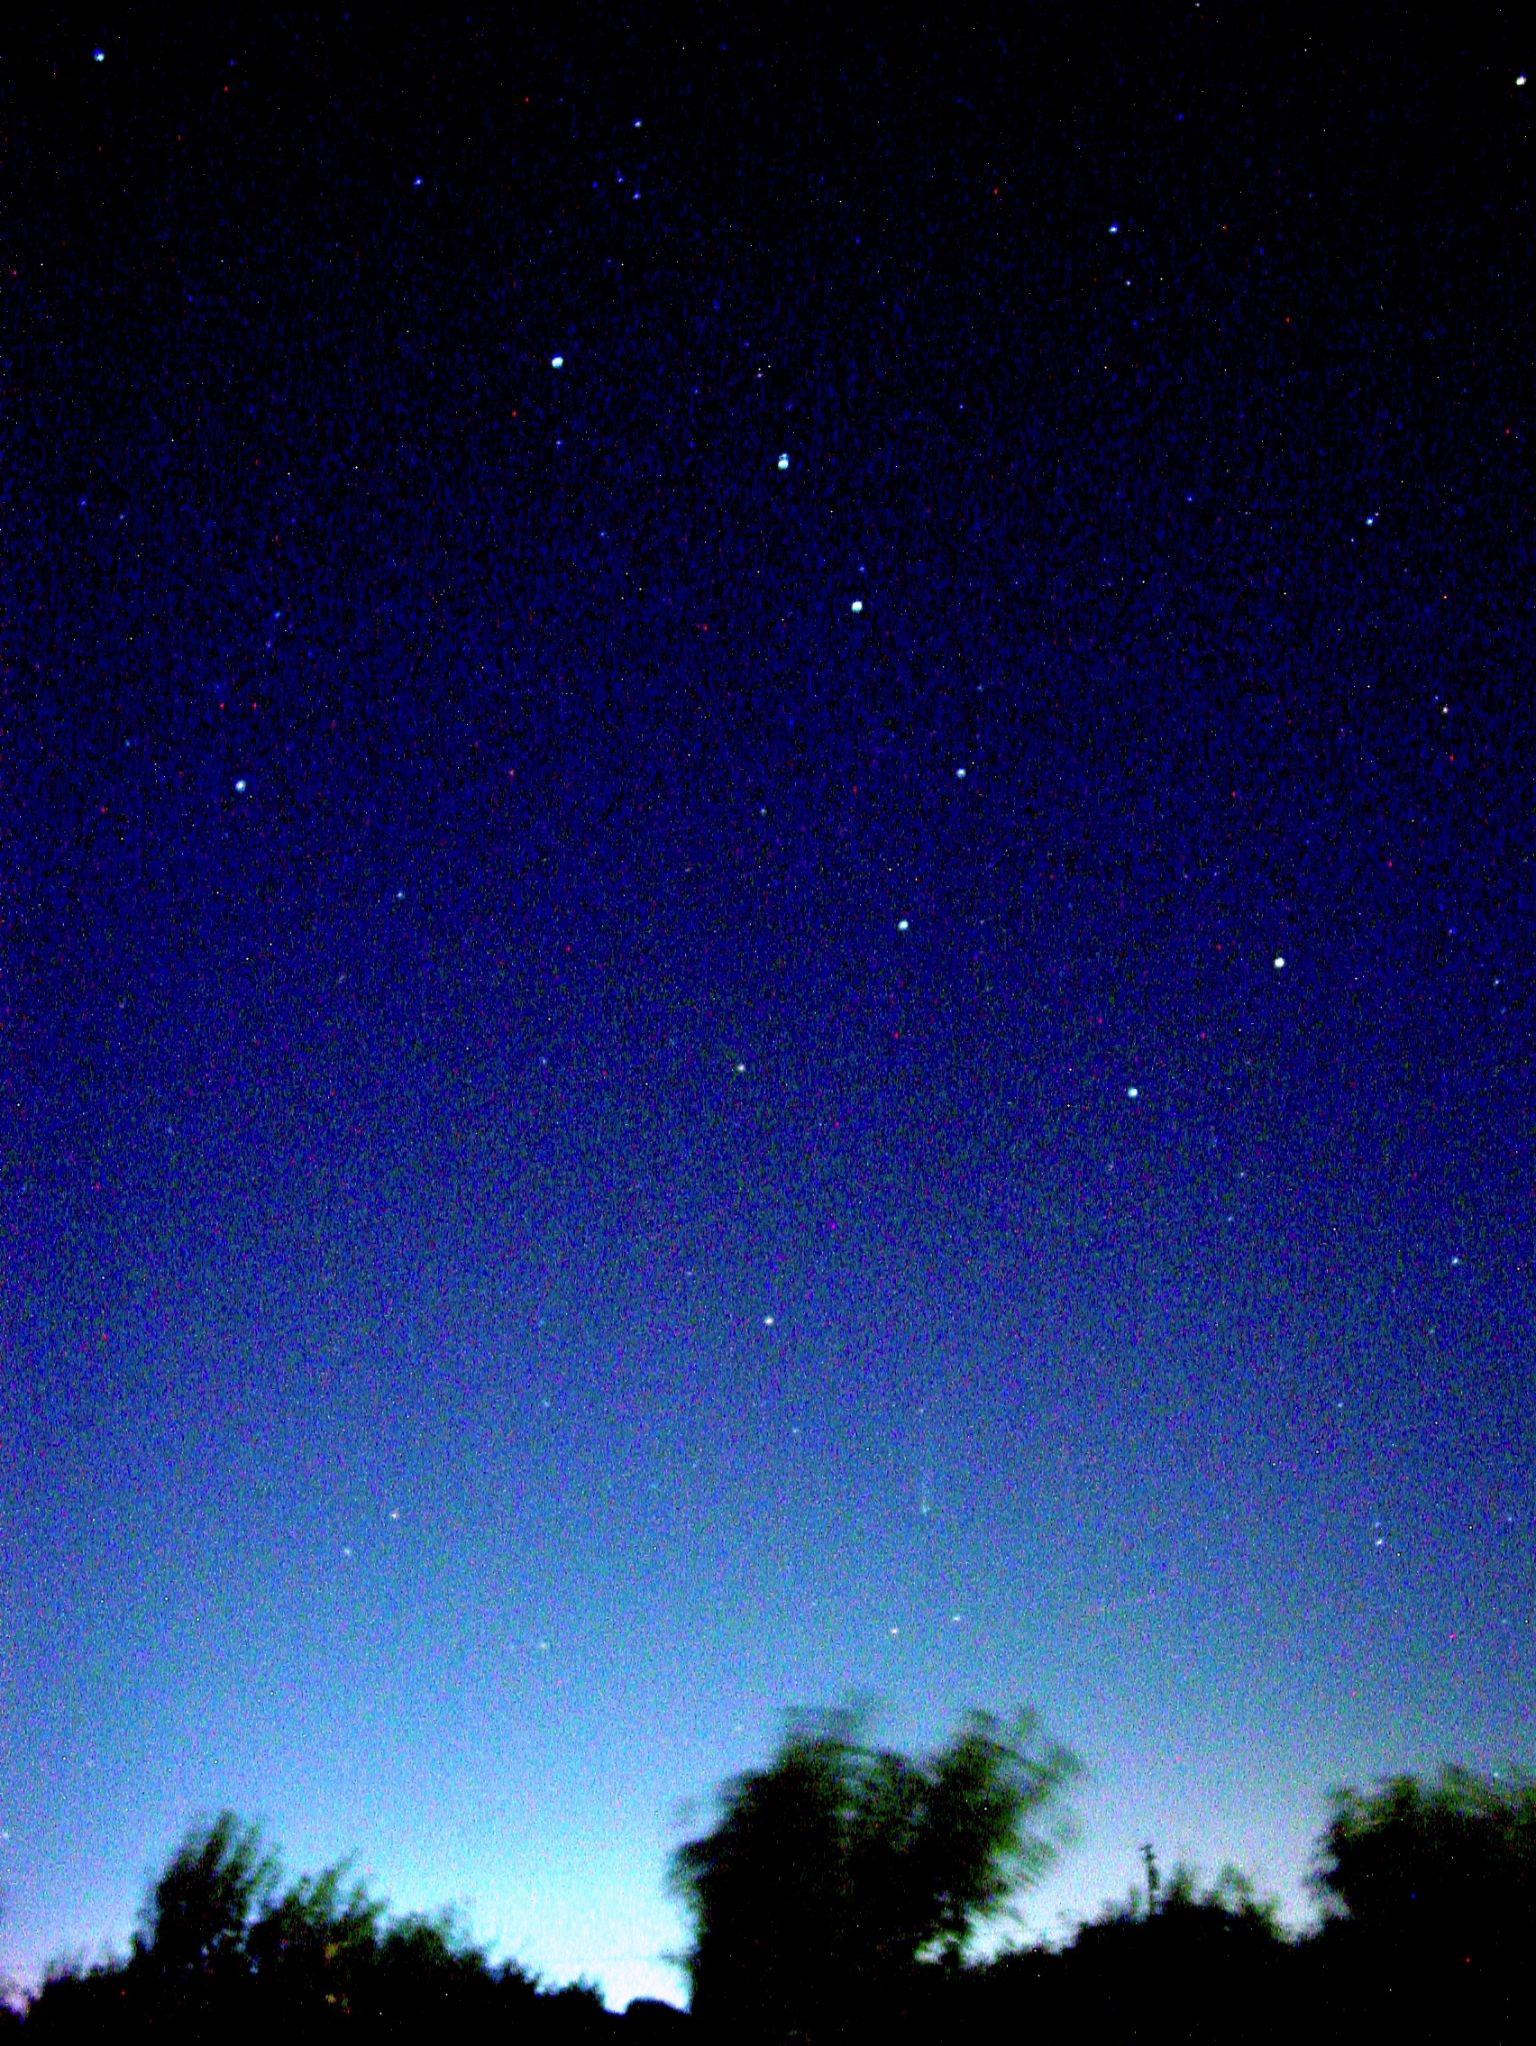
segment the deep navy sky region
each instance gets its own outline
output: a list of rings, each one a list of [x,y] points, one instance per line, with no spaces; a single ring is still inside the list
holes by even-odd
[[[1529,1761],[1536,1694],[1536,1392],[1533,1388],[1532,108],[1514,10],[1022,7],[857,28],[817,10],[485,12],[433,21],[141,9],[6,27],[0,727],[1,1966],[31,1982],[51,1955],[124,1943],[145,1884],[190,1816],[226,1805],[263,1822],[299,1869],[351,1854],[398,1907],[462,1901],[477,1934],[556,1978],[678,1994],[666,1860],[728,1773],[767,1757],[785,1708],[873,1693],[892,1742],[935,1743],[968,1705],[1031,1704],[1088,1762],[1075,1847],[1025,1914],[1037,1934],[1129,1887],[1139,1847],[1246,1865],[1296,1913],[1328,1785],[1400,1767]]]

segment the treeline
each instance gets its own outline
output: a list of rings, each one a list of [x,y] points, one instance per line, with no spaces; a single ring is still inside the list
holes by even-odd
[[[277,1860],[254,1830],[227,1813],[188,1833],[149,1895],[129,1956],[89,1967],[57,1967],[11,2024],[21,2046],[72,2046],[73,2041],[164,2042],[164,2046],[254,2046],[254,2042],[424,2042],[442,2037],[471,2046],[524,2041],[576,2046],[588,2041],[664,2039],[687,2020],[667,2005],[640,2000],[621,2018],[607,2011],[599,1989],[583,1982],[551,1990],[514,1963],[493,1963],[449,1914],[395,1916],[342,1866],[284,1884]]]
[[[1536,1781],[1487,1779],[1451,1769],[1430,1785],[1406,1775],[1369,1793],[1338,1792],[1312,1870],[1322,1921],[1311,1934],[1292,1936],[1236,1870],[1204,1887],[1184,1868],[1163,1879],[1149,1845],[1141,1890],[1081,1928],[1064,1948],[1015,1951],[981,1965],[968,1961],[977,1934],[1051,1858],[1066,1836],[1054,1819],[1079,1765],[1068,1752],[1038,1742],[1028,1716],[1011,1727],[975,1714],[946,1748],[921,1761],[870,1746],[853,1714],[794,1724],[774,1763],[729,1785],[712,1830],[679,1850],[673,1874],[692,1918],[691,2007],[703,2030],[736,2046],[871,2039],[950,2046],[1058,2040],[1084,2046],[1234,2046],[1234,2042],[1451,2042],[1504,2046],[1536,2040]]]
[[[20,2046],[79,2041],[370,2041],[516,2042],[667,2039],[679,2033],[736,2046],[842,2046],[871,2039],[899,2046],[989,2046],[1029,2039],[1085,2046],[1264,2046],[1301,2037],[1325,2046],[1387,2038],[1417,2046],[1453,2040],[1500,2046],[1536,2039],[1536,1782],[1447,1771],[1431,1784],[1406,1775],[1367,1793],[1340,1791],[1319,1844],[1312,1878],[1323,1911],[1317,1928],[1295,1936],[1236,1870],[1203,1885],[1185,1868],[1162,1875],[1149,1845],[1137,1890],[1079,1929],[1068,1944],[974,1959],[977,1935],[1061,1849],[1063,1800],[1079,1765],[1065,1750],[1038,1742],[1033,1724],[973,1715],[946,1748],[919,1760],[871,1745],[854,1713],[794,1722],[774,1761],[726,1786],[712,1827],[677,1851],[671,1877],[689,1915],[690,2015],[643,2000],[616,2017],[589,1984],[550,1990],[513,1963],[494,1964],[450,1918],[394,1917],[342,1868],[286,1884],[257,1834],[227,1815],[189,1834],[152,1890],[127,1959],[55,1971],[11,2026]]]

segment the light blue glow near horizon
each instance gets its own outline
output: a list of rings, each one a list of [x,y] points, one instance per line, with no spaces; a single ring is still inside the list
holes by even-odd
[[[611,1828],[592,1807],[538,1839],[513,1840],[500,1826],[461,1840],[403,1835],[386,1825],[358,1826],[344,1839],[330,1798],[330,1823],[305,1822],[302,1789],[295,1807],[239,1805],[240,1815],[257,1819],[291,1875],[345,1860],[395,1912],[453,1910],[462,1927],[496,1959],[514,1959],[552,1985],[580,1979],[596,1982],[616,2010],[638,1995],[686,2002],[686,1976],[673,1960],[687,1939],[684,1916],[664,1885],[666,1855],[687,1833],[660,1809],[652,1825],[633,1812]],[[1166,1869],[1187,1858],[1211,1876],[1231,1860],[1253,1874],[1262,1893],[1277,1894],[1288,1922],[1299,1923],[1309,1910],[1301,1875],[1323,1807],[1321,1792],[1270,1828],[1250,1815],[1222,1839],[1206,1819],[1176,1810],[1165,1794],[1148,1797],[1136,1817],[1106,1784],[1088,1784],[1075,1798],[1079,1836],[1039,1885],[1019,1896],[1017,1912],[1000,1921],[985,1945],[1060,1939],[1074,1923],[1124,1895],[1140,1877],[1140,1840],[1153,1838]],[[26,1842],[12,1837],[8,1878],[16,1905],[3,1934],[4,1966],[19,1987],[35,1988],[49,1962],[66,1957],[87,1961],[126,1951],[143,1894],[182,1831],[134,1812],[112,1829],[119,1866],[139,1867],[143,1879],[107,1881],[87,1862],[53,1859],[43,1886],[28,1878]],[[358,1783],[357,1804],[365,1810],[386,1787]],[[220,1800],[203,1797],[194,1809],[211,1812]]]
[[[509,1725],[505,1739],[486,1742],[473,1769],[459,1756],[359,1751],[314,1762],[290,1746],[284,1767],[274,1767],[273,1726],[227,1724],[177,1765],[130,1784],[131,1769],[103,1781],[89,1768],[75,1778],[74,1809],[15,1813],[2,1871],[12,1907],[0,1934],[0,1965],[23,1986],[35,1986],[50,1959],[125,1951],[140,1900],[189,1821],[226,1805],[259,1824],[291,1875],[346,1860],[395,1911],[454,1909],[471,1937],[555,1983],[594,1980],[615,2009],[639,1994],[685,2001],[685,1978],[671,1960],[686,1940],[684,1919],[664,1880],[670,1850],[708,1821],[716,1787],[771,1755],[783,1717],[778,1709],[750,1709],[697,1731],[685,1781],[667,1759],[636,1747],[636,1725],[594,1726],[584,1752],[557,1753],[552,1736]],[[1044,1715],[1045,1729],[1080,1748],[1090,1768],[1070,1800],[1076,1838],[995,1939],[1055,1940],[1140,1880],[1139,1843],[1152,1840],[1166,1869],[1185,1859],[1211,1877],[1228,1861],[1246,1869],[1294,1925],[1309,1915],[1304,1875],[1326,1812],[1326,1784],[1343,1773],[1368,1781],[1385,1767],[1434,1763],[1366,1742],[1353,1772],[1341,1772],[1329,1756],[1314,1781],[1288,1780],[1283,1727],[1218,1763],[1161,1751],[1155,1691],[1142,1724],[1125,1698],[1096,1714],[1099,1726],[1069,1723],[1058,1696]],[[873,1738],[921,1752],[954,1727],[959,1711],[918,1675],[875,1720]],[[891,1676],[873,1657],[820,1702],[834,1702]],[[330,1698],[309,1724],[323,1731],[340,1705]],[[94,1805],[97,1826],[80,1822]]]
[[[1161,1332],[1155,1311],[1111,1376],[1091,1348],[1019,1319],[971,1341],[892,1332],[890,1300],[867,1332],[879,1385],[858,1377],[862,1320],[821,1321],[786,1267],[775,1274],[769,1327],[760,1273],[746,1271],[649,1361],[622,1323],[599,1343],[516,1355],[463,1311],[384,1348],[367,1330],[328,1339],[334,1385],[309,1375],[310,1346],[194,1313],[180,1338],[147,1321],[60,1469],[56,1516],[28,1558],[29,1596],[14,1612],[9,1697],[33,1750],[0,1763],[0,1970],[34,1984],[50,1957],[124,1949],[142,1896],[191,1819],[227,1807],[260,1825],[294,1875],[348,1859],[395,1911],[460,1907],[470,1934],[554,1982],[593,1978],[616,2006],[641,1993],[680,1999],[681,1916],[664,1883],[670,1851],[705,1824],[719,1786],[772,1756],[786,1707],[874,1699],[873,1738],[921,1754],[948,1738],[969,1706],[1037,1708],[1044,1733],[1076,1748],[1090,1772],[1073,1796],[1078,1837],[1048,1881],[1022,1901],[1024,1934],[1049,1938],[1139,1880],[1141,1841],[1210,1875],[1234,1861],[1296,1919],[1329,1785],[1452,1759],[1487,1767],[1513,1752],[1519,1701],[1489,1683],[1475,1712],[1453,1661],[1405,1665],[1393,1630],[1407,1594],[1396,1534],[1380,1548],[1323,1485],[1286,1515],[1265,1512],[1240,1443],[1207,1464],[1157,1455],[1153,1421],[1128,1404],[1110,1438],[1100,1403]],[[771,1344],[778,1396],[717,1441],[684,1397],[707,1350],[712,1383]],[[1416,1610],[1453,1613],[1460,1587],[1452,1564],[1412,1582]],[[154,1368],[178,1391],[146,1419],[135,1389]],[[47,1453],[57,1414],[39,1408],[21,1441]],[[413,1376],[433,1392],[406,1410],[389,1393]],[[102,1467],[121,1479],[110,1518],[98,1497]],[[1332,1551],[1311,1538],[1305,1516],[1344,1533]],[[433,1377],[434,1347],[475,1365]],[[207,1418],[208,1357],[219,1359],[220,1395]],[[429,1290],[402,1266],[399,1298]]]

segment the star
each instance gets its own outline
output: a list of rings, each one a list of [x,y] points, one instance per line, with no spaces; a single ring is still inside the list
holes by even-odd
[[[564,364],[564,357],[560,354],[556,354],[551,357],[551,368],[557,370],[563,368]]]
[[[861,613],[864,607],[861,599],[854,599],[851,604],[851,609],[852,613],[857,614]]]

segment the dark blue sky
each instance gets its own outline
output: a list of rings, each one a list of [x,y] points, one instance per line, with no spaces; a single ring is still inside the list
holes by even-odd
[[[13,201],[5,221],[0,698],[0,1536],[0,1964],[31,1980],[51,1953],[124,1940],[145,1881],[189,1816],[227,1803],[266,1823],[298,1867],[353,1854],[400,1906],[466,1900],[477,1932],[553,1975],[677,1994],[665,1861],[722,1777],[767,1755],[785,1708],[873,1692],[892,1741],[936,1741],[967,1705],[1032,1705],[1088,1762],[1076,1847],[1028,1909],[1036,1932],[1130,1884],[1138,1847],[1248,1865],[1296,1911],[1328,1784],[1400,1767],[1530,1761],[1533,1676],[1532,972],[1531,55],[1504,14],[1195,7],[1014,10],[922,27],[573,9],[420,27],[129,14],[113,36],[61,18],[0,39]]]

